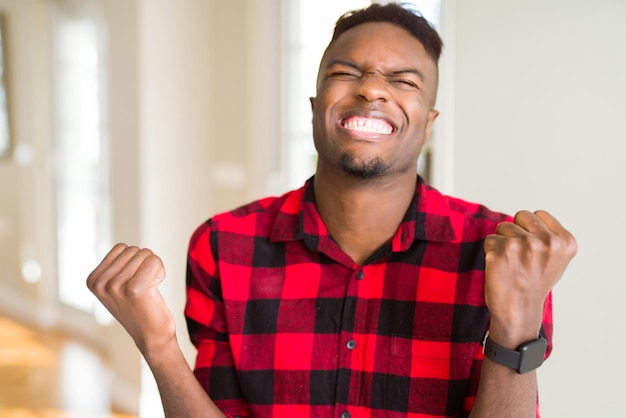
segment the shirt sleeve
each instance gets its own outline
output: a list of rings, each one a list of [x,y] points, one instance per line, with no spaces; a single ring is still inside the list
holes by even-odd
[[[481,344],[474,357],[468,390],[464,402],[464,408],[465,414],[461,417],[467,417],[471,411],[475,401],[479,383],[482,364],[484,360],[483,345]],[[545,355],[545,360],[549,357],[553,348],[553,320],[552,291],[547,296],[544,306],[542,325],[540,333],[547,341],[547,347]],[[537,393],[536,414],[536,418],[540,418],[539,398]]]
[[[219,270],[217,262],[217,234],[211,230],[211,221],[209,220],[195,231],[189,243],[187,264],[185,317],[190,338],[197,350],[197,356],[194,368],[194,373],[199,382],[217,406],[229,417],[249,417],[248,409],[242,394],[228,337]]]

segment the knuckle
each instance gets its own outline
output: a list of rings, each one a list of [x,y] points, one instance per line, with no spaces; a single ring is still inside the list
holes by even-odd
[[[92,284],[90,288],[90,289],[96,296],[100,297],[106,294],[107,292],[107,288],[106,283],[101,280],[97,279]]]
[[[87,285],[88,289],[93,290],[93,287],[97,279],[97,278],[93,272],[87,276],[86,283],[86,287]]]
[[[496,259],[497,261],[497,256],[492,252],[487,252],[485,255],[485,262],[487,265],[492,264],[493,264]]]
[[[505,229],[507,228],[508,224],[507,222],[501,222],[503,223],[499,223],[496,228],[495,231],[496,234],[502,234]],[[493,241],[493,236],[492,239]]]
[[[97,273],[95,271],[91,273],[88,277],[87,281],[88,287],[93,293],[99,296],[106,294],[112,280],[111,273],[105,270],[105,271]]]
[[[162,264],[160,257],[150,252],[150,253],[146,258],[145,262],[150,265],[157,265]]]
[[[522,219],[527,217],[532,214],[531,213],[531,212],[527,210],[520,210],[516,212],[514,216],[514,222],[517,223]]]
[[[526,239],[528,247],[534,252],[547,252],[551,249],[555,247],[555,240],[553,240],[550,234],[545,233],[535,236],[527,235]]]
[[[128,245],[120,242],[114,245],[113,250],[121,251],[124,250],[128,248]]]
[[[568,234],[563,245],[564,245],[565,252],[572,257],[577,253],[578,249],[578,245],[577,241],[573,235],[569,234]]]
[[[142,250],[137,246],[131,245],[133,246],[127,246],[125,250],[126,251],[134,255],[135,255]]]
[[[124,286],[123,290],[124,296],[130,299],[135,299],[139,298],[142,293],[142,289],[137,283],[133,282],[129,282]]]
[[[147,248],[137,248],[137,255],[145,259],[149,258],[153,254],[151,250]]]
[[[99,289],[102,294],[107,294],[112,295],[118,293],[120,285],[120,280],[119,276],[115,276],[110,279],[105,281],[100,285]]]

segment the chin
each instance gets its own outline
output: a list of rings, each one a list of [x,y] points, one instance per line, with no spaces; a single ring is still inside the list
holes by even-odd
[[[339,165],[344,172],[354,178],[363,179],[370,179],[380,177],[387,173],[388,167],[386,163],[382,159],[377,157],[365,162],[358,162],[351,154],[344,154],[339,161]]]

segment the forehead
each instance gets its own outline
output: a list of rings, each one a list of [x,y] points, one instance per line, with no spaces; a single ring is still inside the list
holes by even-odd
[[[356,26],[341,34],[327,49],[322,60],[322,67],[339,58],[357,61],[362,61],[382,67],[387,66],[408,66],[418,68],[423,70],[430,67],[436,71],[436,64],[426,51],[422,43],[405,29],[394,24],[386,22],[368,22]],[[360,64],[362,62],[354,62]]]

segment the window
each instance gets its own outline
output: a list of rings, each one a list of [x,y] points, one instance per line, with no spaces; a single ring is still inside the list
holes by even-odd
[[[5,40],[4,29],[4,18],[0,14],[0,157],[9,154],[11,142],[10,136],[8,106],[8,98],[7,98],[5,74],[6,59],[4,49]]]
[[[74,2],[58,2],[54,35],[55,137],[57,237],[58,249],[58,284],[59,298],[62,303],[85,312],[95,314],[95,299],[85,286],[85,278],[99,261],[104,249],[109,247],[110,213],[107,165],[107,138],[105,110],[103,27],[99,18],[98,1]]]
[[[365,7],[371,2],[367,0],[320,0],[316,1],[298,0],[298,1],[284,1],[285,7],[286,26],[285,35],[286,41],[284,54],[285,60],[284,74],[286,74],[284,89],[286,93],[284,100],[285,106],[283,113],[285,122],[283,125],[285,133],[284,151],[285,159],[284,164],[285,182],[284,186],[289,189],[297,188],[315,171],[316,155],[311,134],[311,111],[309,97],[315,96],[315,88],[318,66],[324,49],[330,40],[336,19],[343,13],[349,10]]]

